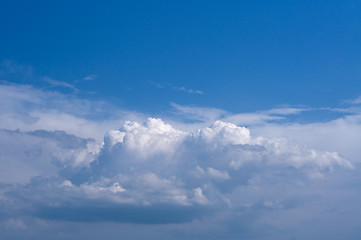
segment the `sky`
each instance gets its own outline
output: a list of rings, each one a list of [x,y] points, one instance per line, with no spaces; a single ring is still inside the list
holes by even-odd
[[[0,239],[11,239],[232,239],[259,240],[283,239],[288,240],[316,239],[360,239],[361,161],[361,17],[361,3],[357,1],[59,1],[14,1],[0,1]]]

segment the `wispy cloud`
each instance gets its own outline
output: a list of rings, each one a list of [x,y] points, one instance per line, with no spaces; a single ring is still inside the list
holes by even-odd
[[[0,64],[0,78],[11,78],[15,77],[17,79],[25,79],[31,77],[34,73],[33,67],[28,65],[22,65],[17,63],[17,62],[10,60],[3,60]],[[4,80],[6,79],[2,79],[0,80]]]
[[[191,120],[195,120],[207,122],[218,120],[226,121],[231,122],[236,124],[247,125],[264,124],[268,122],[274,121],[278,121],[286,119],[286,116],[293,115],[301,114],[302,112],[314,110],[310,108],[295,108],[289,107],[269,109],[269,110],[260,111],[245,113],[231,113],[221,109],[213,108],[208,108],[192,106],[183,106],[175,103],[171,103],[171,106],[175,109],[175,114]]]
[[[183,92],[191,94],[197,94],[201,95],[205,93],[204,92],[200,90],[198,90],[187,88],[183,86],[180,87],[176,86],[171,85],[173,84],[166,83],[162,83],[151,81],[149,81],[149,83],[158,88],[163,89],[171,89],[177,91]]]
[[[343,107],[331,107],[323,108],[323,110],[328,111],[344,113],[351,114],[360,114],[361,112],[361,96],[358,97],[353,99],[349,99],[345,100],[342,101]]]
[[[174,108],[175,111],[173,111],[174,114],[179,115],[185,118],[193,120],[198,120],[207,122],[210,121],[214,121],[218,119],[222,119],[224,116],[229,114],[228,112],[220,109],[212,108],[208,108],[192,106],[184,106],[174,103],[169,104]]]
[[[361,96],[358,97],[353,99],[347,99],[343,101],[343,103],[357,105],[361,104]]]
[[[99,101],[95,101],[79,98],[72,93],[66,94],[54,91],[44,90],[25,85],[11,84],[0,84],[0,122],[1,128],[13,130],[17,129],[25,131],[34,131],[39,129],[52,130],[62,130],[85,138],[89,137],[91,138],[102,139],[106,130],[112,127],[118,126],[123,119],[145,119],[138,113],[116,108],[110,102]]]
[[[78,90],[75,86],[64,81],[60,81],[52,79],[48,77],[44,77],[43,79],[53,87],[61,87],[70,89],[74,91],[74,92],[78,92]]]
[[[96,74],[92,74],[87,76],[86,76],[82,79],[86,81],[91,81],[96,79],[98,76]]]
[[[183,87],[176,87],[172,88],[175,89],[175,90],[184,92],[192,94],[204,94],[204,92],[200,90],[189,89],[182,86]]]

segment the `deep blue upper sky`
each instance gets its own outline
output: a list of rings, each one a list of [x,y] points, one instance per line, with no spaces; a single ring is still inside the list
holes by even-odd
[[[19,64],[32,66],[36,77],[22,78],[10,78],[3,79],[43,87],[50,83],[42,80],[44,76],[73,85],[80,90],[77,94],[93,98],[107,99],[120,106],[149,113],[163,111],[173,102],[184,105],[221,108],[233,112],[260,110],[280,105],[303,105],[315,107],[324,107],[338,104],[342,100],[358,97],[361,91],[361,1],[355,1],[127,1],[1,1],[0,6],[0,60],[12,60]],[[78,81],[89,75],[97,75],[93,81]],[[58,87],[59,91],[68,90]]]

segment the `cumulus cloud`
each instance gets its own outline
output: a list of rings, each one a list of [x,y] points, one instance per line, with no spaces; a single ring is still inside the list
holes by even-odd
[[[176,114],[197,122],[184,122],[167,117],[163,120],[156,118],[145,119],[144,115],[115,109],[103,102],[96,102],[54,92],[41,90],[28,86],[8,84],[0,86],[0,121],[3,128],[0,132],[0,229],[6,236],[18,230],[29,232],[50,227],[60,232],[59,228],[69,221],[80,228],[95,223],[108,222],[104,230],[110,229],[109,222],[116,224],[141,224],[141,228],[127,225],[138,233],[152,224],[152,236],[164,237],[165,228],[167,238],[171,239],[180,232],[186,232],[189,239],[198,239],[205,236],[215,239],[223,237],[253,239],[274,239],[279,237],[304,236],[298,227],[306,220],[305,215],[310,216],[324,229],[347,220],[356,226],[357,222],[344,218],[344,211],[353,212],[354,219],[358,219],[360,211],[355,211],[360,194],[355,190],[361,182],[359,178],[358,150],[360,118],[356,113],[329,122],[304,124],[282,123],[289,115],[301,114],[309,108],[278,108],[252,113],[233,114],[219,109],[187,107],[173,104]],[[244,122],[251,122],[250,127],[239,126]],[[123,229],[125,225],[114,225],[114,229]],[[343,231],[352,229],[344,224]],[[333,220],[330,216],[340,216]]]
[[[40,130],[25,132],[17,130],[0,130],[0,159],[1,163],[0,176],[0,182],[5,183],[24,183],[29,182],[31,178],[41,175],[46,176],[57,176],[60,169],[80,167],[87,165],[94,160],[94,157],[99,150],[99,145],[92,139],[86,139],[65,133],[64,131],[52,131]]]
[[[95,146],[94,140],[81,138],[61,132],[38,131],[28,132],[4,132],[11,138],[19,139],[24,143],[28,142],[19,157],[14,153],[4,153],[3,159],[18,159],[21,166],[32,160],[31,167],[37,166],[28,182],[8,192],[7,198],[19,200],[19,195],[31,204],[30,208],[24,203],[19,204],[26,211],[39,218],[78,221],[98,221],[102,220],[139,223],[162,223],[185,222],[202,217],[206,210],[236,206],[250,206],[259,204],[260,199],[233,198],[237,193],[247,186],[259,186],[270,177],[269,171],[276,175],[271,178],[287,186],[294,185],[298,182],[308,182],[321,177],[339,168],[349,169],[353,168],[351,163],[334,152],[321,152],[291,143],[284,139],[269,139],[260,137],[252,138],[249,129],[229,123],[218,121],[207,127],[191,132],[187,132],[176,129],[159,119],[151,118],[142,123],[126,121],[120,129],[107,131],[102,144]],[[269,208],[277,208],[283,204],[283,199],[264,197],[262,205]],[[163,214],[161,219],[155,220],[151,217],[155,212]],[[48,145],[40,145],[45,139]],[[136,220],[132,214],[138,215]],[[168,210],[162,213],[163,208]]]
[[[178,130],[158,119],[149,118],[145,123],[141,124],[134,122],[126,122],[121,129],[109,131],[105,137],[103,150],[97,162],[102,168],[102,158],[106,159],[104,164],[111,164],[109,168],[117,172],[151,171],[162,176],[175,176],[183,182],[188,181],[194,177],[199,178],[203,176],[227,179],[233,177],[227,172],[234,172],[243,167],[261,168],[271,166],[290,167],[296,169],[304,168],[308,171],[321,172],[331,170],[336,167],[352,168],[352,164],[334,152],[321,152],[293,143],[281,138],[268,139],[262,137],[252,138],[248,129],[229,123],[218,121],[207,127],[191,132]]]

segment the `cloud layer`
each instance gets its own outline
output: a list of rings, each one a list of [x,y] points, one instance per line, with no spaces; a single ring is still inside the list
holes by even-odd
[[[175,129],[160,119],[150,118],[144,123],[126,121],[121,129],[108,131],[101,147],[92,141],[57,131],[51,132],[44,130],[24,133],[11,131],[2,133],[7,137],[23,143],[23,153],[5,152],[3,164],[6,168],[6,159],[18,159],[20,166],[25,166],[31,162],[30,166],[35,170],[28,172],[31,181],[10,194],[16,197],[19,193],[31,203],[32,214],[41,218],[78,221],[97,221],[101,220],[131,222],[162,223],[184,221],[190,221],[195,218],[199,218],[206,209],[237,206],[242,199],[232,200],[232,196],[242,187],[249,186],[254,181],[263,181],[270,170],[274,174],[273,181],[282,182],[286,186],[322,177],[337,168],[353,169],[352,164],[334,152],[320,152],[290,143],[284,139],[251,138],[249,129],[220,121],[194,132],[186,132]],[[265,197],[263,205],[267,207],[276,207],[275,203]],[[155,211],[164,216],[158,220],[151,218]],[[250,201],[246,203],[251,206],[259,203]],[[26,170],[13,169],[9,168],[11,172]],[[277,206],[282,204],[282,199],[278,199]],[[162,208],[169,209],[163,213],[159,212]],[[15,175],[26,177],[19,172]],[[24,211],[31,211],[25,207]],[[137,217],[132,217],[135,212]]]
[[[61,235],[45,232],[45,227],[60,232],[69,231],[69,225],[77,226],[78,236],[83,235],[95,224],[106,223],[101,229],[116,232],[123,228],[129,239],[142,237],[139,230],[151,233],[152,237],[161,237],[169,239],[218,239],[225,235],[230,239],[272,239],[281,237],[288,239],[293,237],[313,239],[338,236],[325,231],[332,226],[338,225],[342,232],[351,232],[356,240],[359,235],[352,229],[358,226],[355,220],[361,215],[357,208],[357,200],[361,194],[355,190],[360,182],[358,162],[356,158],[358,150],[351,146],[352,154],[347,155],[347,146],[339,141],[338,149],[332,148],[334,140],[331,133],[353,146],[349,139],[358,137],[350,134],[360,126],[357,113],[324,123],[297,124],[293,123],[284,124],[276,122],[294,114],[300,114],[307,109],[284,108],[247,114],[230,114],[223,110],[186,107],[174,104],[178,116],[192,118],[195,122],[182,122],[170,117],[161,118],[145,118],[142,114],[116,110],[112,107],[97,111],[102,104],[58,93],[20,85],[1,85],[2,100],[0,119],[3,128],[0,132],[0,211],[1,233],[8,238],[28,236],[47,238],[62,239]],[[321,231],[317,234],[304,235],[298,226],[311,217]],[[250,127],[238,126],[241,116],[251,116],[254,120]],[[311,233],[315,226],[304,226]],[[128,225],[132,232],[127,232],[123,227]],[[350,225],[342,225],[342,221],[348,221]],[[317,135],[312,138],[311,131]],[[107,119],[112,113],[114,118]],[[345,211],[354,213],[345,215]]]

